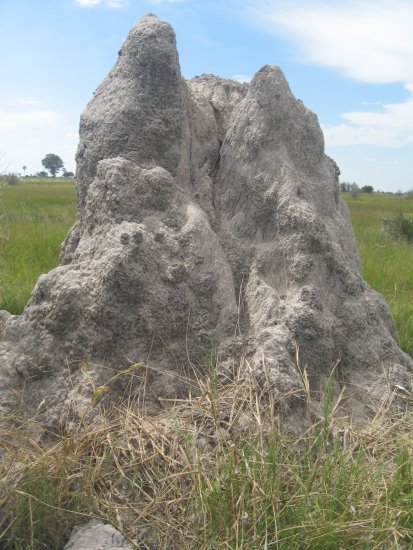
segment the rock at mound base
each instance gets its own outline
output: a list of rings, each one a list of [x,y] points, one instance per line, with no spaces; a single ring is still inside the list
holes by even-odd
[[[75,527],[73,530],[69,540],[63,550],[115,550],[119,549],[132,550],[132,546],[127,543],[122,535],[114,528],[110,525],[99,522],[95,520],[93,520],[84,525]]]

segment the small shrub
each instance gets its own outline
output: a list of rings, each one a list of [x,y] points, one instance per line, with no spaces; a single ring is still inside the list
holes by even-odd
[[[0,176],[0,189],[1,189],[9,185],[17,185],[19,181],[19,179],[17,175],[13,174],[5,174]]]
[[[413,243],[413,219],[405,218],[401,212],[397,217],[390,219],[383,219],[382,223],[384,231],[388,233],[391,237],[397,240],[402,239],[406,240],[411,243]]]
[[[18,175],[10,173],[3,176],[6,185],[17,185],[19,181]]]

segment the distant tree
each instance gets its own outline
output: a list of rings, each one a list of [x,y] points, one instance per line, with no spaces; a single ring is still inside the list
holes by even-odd
[[[366,193],[373,193],[374,191],[374,190],[373,186],[369,185],[366,185],[361,188],[361,192]]]
[[[63,169],[64,169],[64,165],[62,160],[58,155],[54,154],[47,154],[45,157],[41,162],[44,168],[48,171],[49,171],[53,178],[54,177],[55,177],[58,172]]]
[[[23,168],[24,177],[26,175],[27,167],[28,166],[23,165],[22,170]]]
[[[63,177],[66,178],[74,178],[74,173],[70,171],[64,171],[63,173]]]
[[[345,192],[349,193],[354,197],[358,196],[360,189],[356,182],[340,182],[339,187],[341,192]]]
[[[352,184],[349,182],[341,182],[339,185],[341,193],[342,192],[350,192]]]
[[[45,178],[43,177],[48,177],[48,173],[44,171],[39,171],[41,172],[36,173],[36,177]]]

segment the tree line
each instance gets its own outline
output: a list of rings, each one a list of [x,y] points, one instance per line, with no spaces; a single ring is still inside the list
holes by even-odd
[[[365,185],[360,188],[356,182],[342,182],[338,185],[340,186],[340,191],[343,192],[347,192],[353,194],[351,195],[356,195],[361,192],[364,193],[371,193],[375,192],[373,186],[369,185]]]
[[[46,169],[44,170],[32,175],[36,177],[46,177],[50,176],[55,177],[61,172],[61,175],[66,178],[74,178],[75,174],[71,171],[65,170],[64,163],[60,156],[50,153],[45,156],[41,161],[41,165]],[[21,174],[7,172],[7,164],[6,157],[0,151],[0,174],[2,181],[7,180],[6,183],[10,185],[16,185]],[[22,169],[25,178],[28,167],[23,164]]]

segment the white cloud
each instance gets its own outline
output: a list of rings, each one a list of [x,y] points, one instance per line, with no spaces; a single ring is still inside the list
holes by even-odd
[[[75,4],[81,7],[93,7],[98,5],[102,3],[102,0],[75,0]]]
[[[126,4],[127,3],[122,0],[107,0],[106,4],[109,8],[116,9],[122,8],[125,7]]]
[[[17,98],[14,103],[18,106],[35,106],[39,104],[39,101],[32,97],[24,97],[20,98]]]
[[[383,103],[380,101],[376,101],[372,102],[368,101],[364,101],[360,103],[363,105],[374,106],[380,105]]]
[[[152,4],[159,5],[157,4],[168,3],[180,3],[188,1],[186,0],[150,0]]]
[[[125,7],[129,4],[128,0],[75,0],[75,4],[81,7],[90,8],[102,5],[112,9],[117,9]]]
[[[286,38],[294,42],[301,60],[337,69],[350,78],[372,83],[413,82],[413,35],[412,31],[413,11],[413,2],[408,0],[349,0],[347,2],[315,0],[311,2],[272,0],[248,0],[250,13],[257,21],[271,31],[284,34]]]
[[[0,111],[0,128],[24,128],[25,126],[34,124],[40,126],[45,126],[51,123],[53,123],[59,120],[60,116],[58,112],[49,110],[32,110],[34,111],[21,112]]]
[[[242,83],[248,83],[252,80],[252,76],[237,74],[232,76],[232,79],[237,82]]]
[[[367,144],[396,147],[413,143],[413,2],[409,0],[349,0],[345,3],[338,0],[316,0],[304,3],[297,0],[248,0],[249,13],[260,25],[294,43],[300,61],[332,68],[349,78],[363,82],[380,84],[400,82],[412,97],[402,103],[383,105],[380,112],[349,112],[342,115],[344,122],[336,126],[324,127],[327,145]]]
[[[413,95],[409,100],[402,103],[384,105],[382,112],[353,112],[343,113],[342,118],[346,121],[336,126],[324,126],[323,128],[327,144],[332,146],[341,145],[362,144],[389,147],[399,147],[411,144],[413,143]]]

